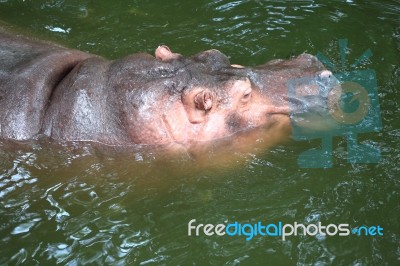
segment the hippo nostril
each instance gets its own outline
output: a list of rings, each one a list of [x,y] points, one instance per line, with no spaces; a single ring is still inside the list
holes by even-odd
[[[326,70],[322,71],[320,74],[319,72],[319,77],[322,79],[330,78],[332,76],[332,72],[328,70]]]

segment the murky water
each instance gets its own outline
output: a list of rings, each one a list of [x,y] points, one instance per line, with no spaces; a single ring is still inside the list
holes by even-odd
[[[367,68],[376,70],[382,123],[381,132],[360,134],[358,138],[362,143],[373,141],[381,151],[381,161],[377,164],[352,164],[347,162],[346,137],[334,137],[334,167],[325,169],[298,168],[297,159],[302,151],[319,146],[319,141],[292,142],[261,154],[237,154],[237,165],[216,165],[209,162],[201,165],[187,158],[164,159],[155,152],[104,152],[88,144],[48,144],[45,139],[23,144],[0,142],[0,264],[55,264],[74,265],[95,264],[126,265],[166,264],[171,265],[258,265],[400,265],[400,104],[400,4],[396,1],[306,1],[184,1],[177,3],[162,1],[120,1],[112,4],[108,1],[13,1],[1,0],[0,5],[0,19],[38,37],[52,40],[67,46],[113,58],[144,51],[152,53],[157,45],[165,43],[178,52],[187,55],[215,47],[228,55],[233,63],[256,65],[275,58],[285,58],[305,52],[313,54],[323,53],[340,66],[339,39],[348,38],[348,63],[352,63],[369,47],[374,55],[354,71]],[[348,223],[351,227],[379,225],[384,228],[384,236],[289,236],[284,242],[278,237],[256,236],[248,242],[245,236],[188,236],[188,222],[194,218],[199,223],[255,223],[259,221],[267,223]]]

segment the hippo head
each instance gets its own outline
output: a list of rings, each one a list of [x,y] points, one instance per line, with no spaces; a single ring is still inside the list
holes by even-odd
[[[126,119],[125,124],[133,142],[143,144],[159,144],[178,143],[186,146],[196,142],[201,142],[225,138],[240,132],[259,127],[281,130],[290,128],[289,109],[289,99],[286,92],[286,81],[291,78],[301,77],[307,75],[319,75],[324,70],[323,66],[315,57],[305,54],[291,60],[278,60],[253,68],[247,68],[236,65],[231,65],[227,56],[216,50],[209,50],[187,58],[172,52],[165,46],[159,46],[156,51],[156,58],[144,54],[116,62],[111,68],[112,73],[110,84],[114,84],[114,89],[120,92],[123,115]]]

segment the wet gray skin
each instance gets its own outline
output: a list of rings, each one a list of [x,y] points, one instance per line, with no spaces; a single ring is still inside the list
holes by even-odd
[[[135,54],[118,60],[112,61],[93,55],[25,37],[15,35],[0,31],[0,137],[19,140],[27,140],[42,134],[57,140],[68,141],[91,141],[111,145],[133,145],[138,144],[178,146],[188,148],[195,144],[223,139],[248,130],[261,127],[268,128],[268,134],[285,137],[290,133],[289,104],[300,112],[311,106],[325,104],[317,97],[306,103],[303,99],[287,96],[286,82],[290,79],[308,76],[326,79],[330,74],[315,57],[306,54],[287,60],[275,60],[253,68],[232,66],[227,56],[216,50],[205,51],[190,57],[184,57],[171,51],[165,46],[159,46],[154,57],[148,54]]]

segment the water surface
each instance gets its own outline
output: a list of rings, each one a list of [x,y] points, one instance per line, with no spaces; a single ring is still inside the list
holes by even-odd
[[[381,150],[381,161],[377,164],[352,164],[347,161],[346,138],[334,137],[334,167],[325,169],[298,168],[297,159],[301,151],[320,146],[320,141],[292,142],[258,154],[237,154],[237,165],[205,165],[186,158],[162,159],[157,153],[129,152],[102,152],[90,144],[74,143],[56,145],[40,140],[24,144],[0,142],[0,264],[21,265],[61,264],[66,265],[102,264],[119,265],[188,265],[398,265],[400,261],[400,140],[400,94],[400,4],[396,1],[296,1],[133,1],[64,1],[60,0],[24,1],[1,0],[0,5],[0,19],[31,35],[112,59],[138,52],[153,53],[158,44],[165,43],[180,54],[189,55],[211,48],[219,49],[230,57],[232,63],[254,66],[276,58],[287,58],[305,52],[316,54],[321,51],[336,64],[341,65],[338,40],[345,38],[349,40],[348,67],[369,47],[374,56],[353,70],[374,69],[377,75],[382,124],[382,131],[358,135],[360,142],[372,144]],[[277,237],[255,237],[247,242],[244,237],[187,236],[187,224],[192,218],[201,223],[220,223],[237,221],[243,223],[272,222],[297,223],[347,223],[352,226],[379,225],[384,228],[384,236],[293,236],[284,241]]]

